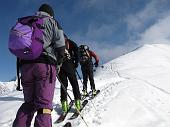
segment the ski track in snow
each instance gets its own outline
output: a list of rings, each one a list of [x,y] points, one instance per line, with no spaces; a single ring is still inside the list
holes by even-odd
[[[84,119],[88,121],[87,125],[88,124],[92,126],[90,127],[96,127],[100,125],[101,125],[101,113],[106,111],[108,109],[104,108],[102,108],[106,105],[114,98],[116,97],[118,93],[114,90],[117,90],[113,88],[115,88],[115,84],[114,83],[108,84],[107,85],[107,86],[100,90],[102,91],[100,92],[97,97],[90,101],[90,99],[88,104],[82,112]],[[83,127],[85,125],[82,121],[81,123],[78,121],[81,121],[81,118],[79,118],[72,123],[74,124],[78,127]],[[93,112],[93,114],[90,114],[87,112]],[[114,92],[114,94],[110,94],[113,92]],[[89,116],[90,115],[90,118],[88,118]]]

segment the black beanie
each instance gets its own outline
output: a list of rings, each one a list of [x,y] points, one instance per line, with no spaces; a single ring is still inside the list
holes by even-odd
[[[47,12],[49,15],[54,17],[54,12],[51,6],[47,4],[42,4],[39,9],[39,11]]]

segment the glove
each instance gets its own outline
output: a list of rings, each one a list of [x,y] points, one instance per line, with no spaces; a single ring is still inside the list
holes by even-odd
[[[95,67],[98,67],[98,63],[96,62],[94,63]]]
[[[58,57],[57,60],[57,66],[60,66],[61,67],[63,60],[63,58]]]
[[[58,58],[57,61],[56,69],[58,74],[59,74],[61,66],[62,66],[63,59],[62,58]]]
[[[57,65],[56,68],[57,74],[59,74],[61,66],[63,65],[61,64],[59,65]]]

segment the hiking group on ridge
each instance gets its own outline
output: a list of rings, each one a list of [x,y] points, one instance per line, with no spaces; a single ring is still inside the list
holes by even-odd
[[[81,110],[81,93],[79,87],[78,81],[76,75],[76,69],[80,62],[83,79],[83,89],[82,91],[84,96],[88,96],[88,89],[87,83],[89,79],[90,85],[93,96],[96,94],[96,89],[94,79],[93,70],[93,66],[98,67],[99,62],[99,58],[94,52],[89,49],[89,46],[83,44],[79,46],[65,34],[58,22],[54,18],[55,14],[53,9],[50,5],[46,4],[42,4],[39,8],[35,15],[21,18],[18,19],[17,24],[12,27],[10,31],[8,47],[9,47],[10,52],[14,54],[17,58],[17,65],[20,70],[21,74],[21,83],[23,90],[24,99],[24,103],[20,107],[17,112],[16,117],[13,123],[12,127],[30,127],[33,118],[35,113],[36,113],[34,124],[34,127],[52,127],[52,122],[51,113],[53,109],[52,101],[53,101],[55,86],[56,78],[56,74],[61,82],[60,93],[60,97],[61,105],[63,112],[67,112],[69,107],[67,99],[67,94],[68,80],[72,88],[74,98],[74,102],[77,110]],[[95,62],[93,65],[93,59],[94,58]],[[20,90],[20,86],[16,89]]]

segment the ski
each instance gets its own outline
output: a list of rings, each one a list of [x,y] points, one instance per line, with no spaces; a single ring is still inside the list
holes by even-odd
[[[90,100],[96,97],[100,92],[100,90],[97,90],[95,95],[92,94],[92,91],[90,95],[89,93],[89,100]]]
[[[67,112],[63,112],[59,117],[54,123],[59,123],[65,120],[66,117],[68,113],[71,109],[72,105],[73,107],[74,101],[70,101],[69,106],[69,108]]]
[[[77,111],[73,112],[75,113],[68,119],[70,120],[74,119],[78,117],[80,112],[81,112],[88,102],[88,100],[84,100],[82,104],[82,107],[79,112]]]
[[[82,95],[81,99],[82,101],[88,98],[88,100],[90,100],[96,97],[100,92],[100,90],[97,90],[96,93],[96,95],[93,95],[91,90],[86,96]]]
[[[66,125],[65,123],[63,127],[72,127],[71,123],[69,122],[66,123]]]

